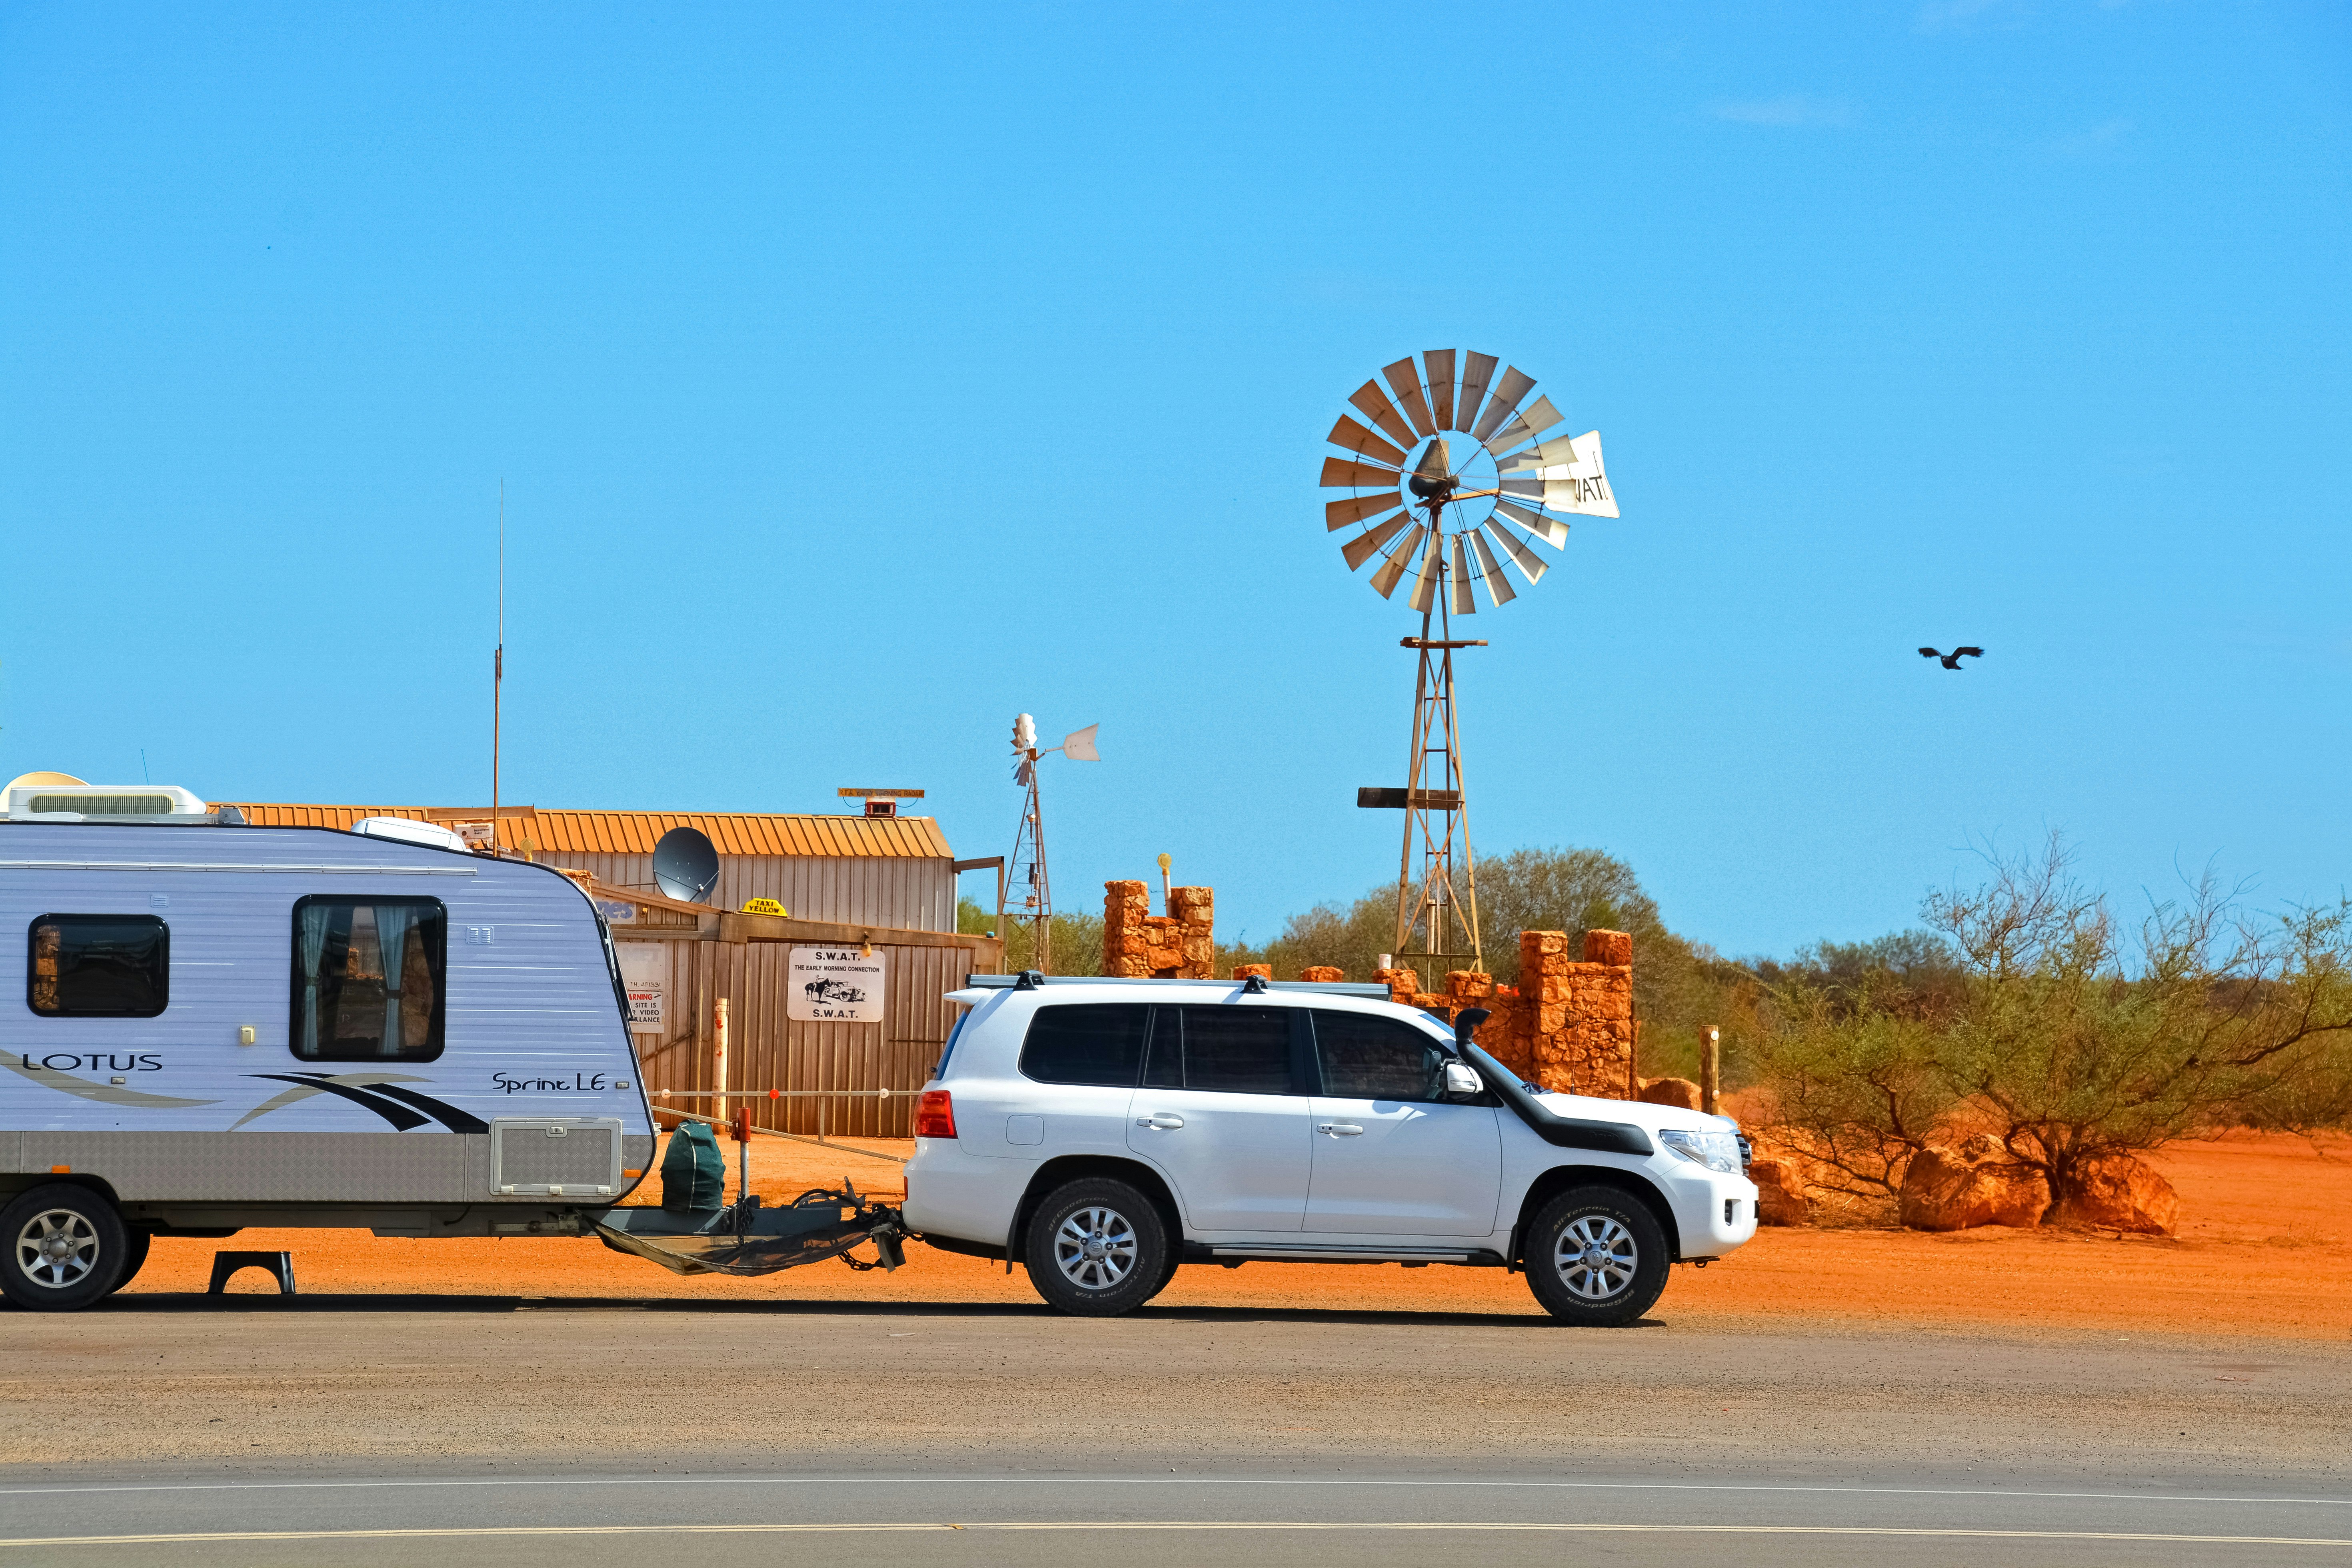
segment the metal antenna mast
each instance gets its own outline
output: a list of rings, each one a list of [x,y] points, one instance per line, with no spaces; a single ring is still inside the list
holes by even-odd
[[[493,789],[490,837],[491,853],[498,854],[501,725],[502,709],[504,538],[503,478],[499,480],[498,523],[499,534],[497,605],[497,642],[494,656]]]

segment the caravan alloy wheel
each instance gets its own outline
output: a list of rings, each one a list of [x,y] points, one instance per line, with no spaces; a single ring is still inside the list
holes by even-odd
[[[16,1305],[36,1310],[69,1310],[84,1307],[110,1293],[128,1261],[127,1234],[119,1215],[102,1196],[77,1186],[59,1183],[26,1192],[0,1212],[0,1237],[5,1237],[11,1253],[5,1266],[0,1266],[0,1289]]]

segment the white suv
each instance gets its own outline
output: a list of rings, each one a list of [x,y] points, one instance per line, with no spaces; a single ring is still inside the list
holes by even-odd
[[[1459,1028],[1389,1001],[1380,985],[1082,979],[976,975],[949,998],[965,1008],[919,1108],[904,1218],[931,1246],[1022,1263],[1046,1301],[1070,1312],[1103,1316],[1133,1310],[1162,1290],[1181,1262],[1296,1261],[1436,1263],[1525,1268],[1536,1298],[1559,1320],[1610,1327],[1634,1321],[1658,1299],[1671,1262],[1719,1258],[1755,1234],[1757,1188],[1744,1176],[1745,1143],[1729,1120],[1665,1106],[1541,1092],[1516,1079],[1471,1040],[1484,1012],[1466,1013]]]

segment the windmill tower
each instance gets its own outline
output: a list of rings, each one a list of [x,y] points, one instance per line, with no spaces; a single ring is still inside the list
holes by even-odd
[[[1391,963],[1421,971],[1424,987],[1450,967],[1484,971],[1454,668],[1454,652],[1486,643],[1455,637],[1451,617],[1477,613],[1479,587],[1496,607],[1516,598],[1503,559],[1533,585],[1549,568],[1531,544],[1563,547],[1569,525],[1557,514],[1620,515],[1604,471],[1600,434],[1553,435],[1564,419],[1546,396],[1526,403],[1536,384],[1515,366],[1495,378],[1495,356],[1445,350],[1395,361],[1348,399],[1370,425],[1343,413],[1326,438],[1349,455],[1324,458],[1320,485],[1350,492],[1326,504],[1327,531],[1350,531],[1341,552],[1351,573],[1378,558],[1370,584],[1386,599],[1411,575],[1410,605],[1421,613],[1420,635],[1400,640],[1417,654],[1415,698],[1404,786],[1360,790],[1359,805],[1403,809],[1404,820]]]
[[[1024,789],[1024,803],[1013,853],[1008,861],[1009,878],[1000,885],[997,931],[1007,938],[1013,925],[1026,925],[1030,934],[1030,968],[1052,973],[1051,934],[1052,909],[1038,780],[1038,762],[1047,752],[1059,752],[1077,762],[1100,760],[1095,739],[1100,725],[1092,725],[1066,736],[1061,746],[1040,749],[1033,716],[1021,712],[1013,726],[1014,782]]]

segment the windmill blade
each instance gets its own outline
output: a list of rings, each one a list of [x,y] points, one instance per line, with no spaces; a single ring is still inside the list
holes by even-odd
[[[1570,463],[1579,459],[1572,440],[1568,437],[1558,437],[1537,445],[1498,460],[1498,472],[1507,474],[1535,470],[1549,466]]]
[[[1563,422],[1564,418],[1553,406],[1547,396],[1539,399],[1524,414],[1485,443],[1489,450],[1497,457],[1524,442],[1536,438],[1545,431]]]
[[[1421,386],[1419,368],[1415,361],[1409,356],[1382,368],[1382,374],[1388,381],[1406,416],[1418,434],[1424,438],[1434,436],[1437,432]]]
[[[1546,475],[1561,474],[1561,478],[1513,477],[1497,481],[1503,494],[1532,500],[1550,510],[1608,516],[1616,516],[1613,500],[1605,499],[1605,481],[1567,477],[1565,465],[1542,470]]]
[[[1385,512],[1402,504],[1399,496],[1386,494],[1335,500],[1326,504],[1327,531],[1332,531]]]
[[[1405,540],[1391,553],[1370,579],[1370,584],[1383,598],[1391,596],[1407,567],[1423,532],[1423,525],[1415,523]]]
[[[1423,356],[1429,396],[1433,409],[1434,427],[1440,432],[1451,428],[1454,420],[1454,397],[1455,350],[1425,351]]]
[[[1413,609],[1426,612],[1433,606],[1442,570],[1445,537],[1442,529],[1433,528],[1409,602]]]
[[[1368,380],[1349,399],[1350,404],[1362,413],[1401,447],[1408,448],[1416,444],[1417,437],[1382,392],[1376,380]]]
[[[1452,574],[1448,587],[1451,613],[1457,615],[1475,614],[1476,605],[1472,579],[1462,537],[1457,534],[1450,541]]]
[[[1532,509],[1508,500],[1497,500],[1496,510],[1534,532],[1547,543],[1556,548],[1564,547],[1567,541],[1569,525]],[[1497,529],[1498,537],[1508,537],[1507,531]]]
[[[1455,429],[1466,433],[1471,429],[1496,362],[1496,357],[1468,351],[1462,377],[1460,396],[1457,402]]]
[[[1516,597],[1516,592],[1510,585],[1483,531],[1474,529],[1468,535],[1468,542],[1479,563],[1481,578],[1497,607],[1509,602]]]
[[[1334,458],[1325,458],[1319,482],[1319,487],[1393,488],[1402,483],[1402,474],[1394,469]]]
[[[1528,550],[1506,528],[1490,520],[1484,525],[1531,585],[1538,581],[1548,569],[1548,565]]]
[[[1407,458],[1407,451],[1382,439],[1363,426],[1345,416],[1340,416],[1326,440],[1344,448],[1400,468],[1403,466]]]
[[[1519,403],[1534,386],[1534,381],[1514,367],[1507,367],[1471,434],[1483,444],[1497,426],[1515,412]]]
[[[1368,559],[1403,529],[1411,520],[1411,514],[1401,510],[1396,514],[1372,526],[1367,532],[1343,544],[1343,557],[1350,572],[1360,569]]]

